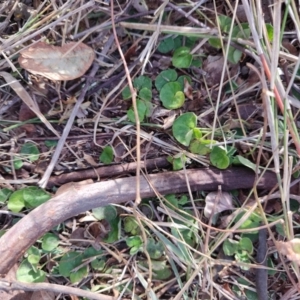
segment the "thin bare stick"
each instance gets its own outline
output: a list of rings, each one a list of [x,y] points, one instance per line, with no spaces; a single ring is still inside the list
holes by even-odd
[[[84,297],[89,299],[100,300],[113,300],[118,299],[114,297],[87,291],[77,288],[55,284],[45,283],[27,283],[16,281],[6,281],[2,280],[0,283],[0,290],[4,290],[7,292],[18,290],[27,291],[50,291],[56,293],[60,293],[70,295],[75,295],[80,297]]]

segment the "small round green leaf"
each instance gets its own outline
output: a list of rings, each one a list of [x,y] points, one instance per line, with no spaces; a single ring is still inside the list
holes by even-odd
[[[143,244],[142,240],[140,236],[131,236],[133,237],[129,237],[126,239],[126,243],[128,247],[135,247],[133,246],[139,247]]]
[[[129,86],[126,86],[122,91],[122,97],[125,101],[126,100],[131,98],[131,92]]]
[[[157,49],[158,49],[159,52],[163,53],[167,53],[173,50],[174,48],[174,39],[172,37],[168,37],[170,38],[163,39],[160,43]]]
[[[140,99],[147,101],[151,101],[152,97],[152,91],[146,87],[143,87],[139,92],[138,96],[139,96]]]
[[[183,90],[185,85],[184,80],[187,80],[190,85],[192,81],[190,77],[190,76],[185,75],[181,75],[177,80],[177,82],[179,82],[181,86],[182,90]]]
[[[196,126],[197,122],[197,118],[195,114],[191,112],[189,112],[183,114],[176,119],[173,124],[172,129],[173,135],[177,141],[186,146],[190,146],[189,145],[193,137],[193,131]]]
[[[105,164],[109,164],[112,163],[114,156],[113,150],[111,146],[107,146],[105,147],[104,147],[101,154],[99,158],[100,161]]]
[[[240,249],[247,251],[250,254],[254,253],[253,252],[253,246],[252,242],[249,238],[245,237],[244,237],[240,239],[239,244]]]
[[[210,153],[211,149],[210,149],[209,145],[203,143],[202,140],[197,140],[199,139],[192,141],[189,148],[192,153],[200,155],[205,155],[209,153]]]
[[[22,160],[18,158],[14,158],[13,163],[15,170],[17,170],[21,169],[23,165],[23,161]]]
[[[226,255],[231,256],[233,255],[238,251],[239,247],[239,243],[237,241],[231,240],[225,240],[223,244],[223,250],[225,254]]]
[[[47,233],[43,236],[42,241],[42,249],[45,251],[49,251],[49,252],[55,249],[56,249],[59,244],[59,239],[55,234],[49,233]]]
[[[218,15],[218,18],[221,30],[226,33],[229,33],[232,21],[233,20],[229,17],[224,15],[220,15],[219,17]]]
[[[108,221],[110,221],[114,220],[117,216],[117,212],[116,208],[112,205],[110,205],[103,207],[99,207],[92,210],[94,217],[98,219],[98,220],[102,220],[104,219]]]
[[[32,162],[37,161],[39,159],[39,155],[40,153],[38,148],[35,144],[31,143],[28,142],[28,143],[23,144],[20,151],[20,154],[22,154],[28,159]]]
[[[81,253],[73,251],[74,252],[69,252],[63,255],[59,263],[59,272],[61,276],[69,277],[71,273],[72,270],[80,265],[82,262],[83,257]]]
[[[221,147],[217,146],[214,146],[210,154],[210,160],[213,166],[214,166],[220,169],[225,169],[229,166],[230,162],[230,160],[227,154],[226,150]]]
[[[143,76],[140,76],[134,79],[133,84],[134,86],[138,91],[143,88],[148,88],[150,91],[152,88],[152,82],[150,78],[146,76],[142,75]]]
[[[19,190],[12,193],[9,198],[8,203],[7,205],[9,210],[16,213],[21,211],[25,206],[25,204],[23,196],[23,191],[21,190]]]
[[[72,272],[69,277],[70,277],[71,284],[72,283],[76,283],[80,281],[85,277],[88,275],[88,267],[86,266],[84,266],[82,267],[75,272]]]
[[[106,261],[103,259],[96,259],[91,262],[91,267],[95,270],[99,272],[100,271],[104,270],[104,269],[106,265]]]
[[[163,71],[156,77],[155,83],[155,87],[156,87],[159,92],[165,84],[169,82],[175,82],[178,76],[176,71],[172,69],[168,69]],[[183,91],[183,86],[182,89]]]
[[[51,195],[42,189],[38,187],[28,187],[23,189],[22,188],[24,201],[26,208],[33,208],[37,207],[47,201],[51,198]]]
[[[172,63],[174,67],[179,68],[189,68],[193,59],[193,57],[191,53],[190,52],[190,48],[186,47],[181,47],[176,50],[175,51],[172,58]]]
[[[31,246],[27,251],[27,256],[28,254],[27,258],[29,263],[33,265],[37,265],[39,263],[41,256],[40,251],[37,247],[33,246]]]
[[[218,38],[210,38],[208,41],[211,46],[217,49],[220,49],[222,46],[221,40]]]
[[[228,61],[229,61],[234,64],[237,64],[240,60],[242,56],[242,52],[240,50],[233,48],[235,47],[231,47],[229,48],[228,57]]]
[[[7,188],[2,188],[4,189],[0,189],[0,203],[5,203],[10,196],[13,192],[13,191]]]
[[[182,91],[181,85],[177,82],[170,82],[165,84],[162,88],[160,92],[160,99],[162,102],[164,107],[168,109],[175,109],[179,108],[183,105],[185,100],[185,96],[183,92]]]
[[[16,273],[16,279],[22,282],[33,283],[44,282],[46,277],[46,275],[44,271],[35,269],[33,267],[28,261],[27,259],[23,260],[18,269]]]
[[[142,100],[138,100],[136,101],[137,105],[138,114],[140,122],[142,122],[144,119],[146,115],[148,107],[147,107],[146,103]],[[134,110],[135,109],[131,108],[127,111],[127,116],[130,121],[134,123],[136,122]]]

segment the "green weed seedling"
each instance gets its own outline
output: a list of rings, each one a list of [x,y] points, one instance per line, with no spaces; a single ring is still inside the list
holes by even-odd
[[[37,248],[33,246],[27,250],[25,254],[25,258],[21,263],[18,268],[16,274],[17,280],[24,282],[31,283],[45,282],[46,274],[43,270],[42,271],[39,262],[41,258],[41,251]]]
[[[249,238],[245,237],[243,237],[238,241],[237,241],[230,239],[225,240],[223,244],[223,250],[225,254],[226,255],[230,256],[234,256],[237,261],[240,262],[247,263],[251,263],[251,256],[253,252],[253,246],[252,242]],[[246,266],[241,266],[242,269],[247,270],[250,268]]]

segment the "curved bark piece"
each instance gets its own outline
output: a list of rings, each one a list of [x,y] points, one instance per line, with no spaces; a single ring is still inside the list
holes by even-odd
[[[57,225],[67,219],[78,214],[94,208],[110,204],[123,203],[135,199],[136,177],[130,177],[84,185],[72,183],[70,188],[33,210],[3,235],[0,240],[0,275],[4,276],[25,252],[37,239]],[[160,193],[164,195],[170,193],[179,193],[187,191],[186,174],[192,191],[201,190],[208,191],[217,190],[219,184],[222,186],[222,190],[228,190],[244,188],[252,188],[255,180],[255,174],[252,170],[243,168],[231,168],[223,171],[211,168],[204,169],[192,169],[184,171],[170,172],[149,175],[148,178],[154,188]],[[266,172],[263,177],[257,185],[258,188],[269,189],[273,188],[277,183],[276,175],[271,172]],[[156,196],[153,190],[145,178],[141,178],[141,198]]]

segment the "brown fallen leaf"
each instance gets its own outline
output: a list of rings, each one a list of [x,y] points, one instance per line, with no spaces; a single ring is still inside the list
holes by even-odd
[[[227,192],[223,191],[218,191],[220,192],[212,192],[208,193],[205,199],[205,203],[204,214],[207,218],[213,217],[212,216],[225,210],[231,210],[234,208],[232,202],[232,195]]]
[[[83,43],[73,42],[68,43],[60,47],[47,44],[43,42],[39,42],[20,52],[20,55],[18,61],[21,67],[34,74],[41,75],[51,80],[72,80],[82,76],[90,67],[95,57],[95,53],[93,49]]]

